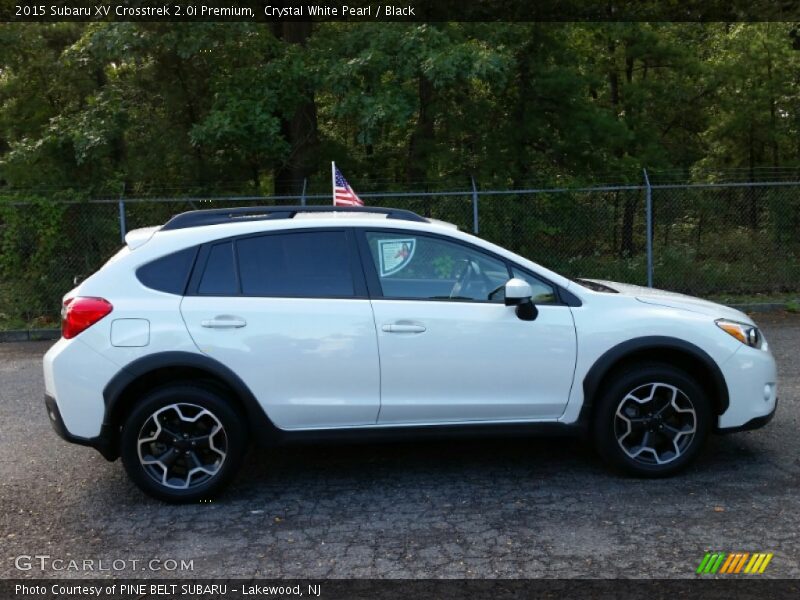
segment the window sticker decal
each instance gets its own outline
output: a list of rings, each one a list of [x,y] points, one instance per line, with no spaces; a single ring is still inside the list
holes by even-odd
[[[396,273],[400,271],[408,265],[413,257],[416,246],[416,239],[412,238],[404,239],[395,239],[378,240],[380,276],[385,277]]]

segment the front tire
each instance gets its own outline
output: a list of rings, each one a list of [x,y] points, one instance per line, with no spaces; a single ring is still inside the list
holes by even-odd
[[[596,409],[593,430],[595,444],[602,457],[613,466],[633,475],[644,477],[663,477],[677,473],[693,461],[701,449],[711,428],[712,414],[709,401],[702,387],[684,371],[665,364],[655,363],[637,363],[615,373],[603,391]]]
[[[167,502],[188,503],[212,497],[227,485],[239,468],[246,446],[246,430],[241,417],[228,400],[209,389],[188,384],[161,387],[147,394],[130,414],[123,425],[121,440],[121,456],[123,464],[131,480],[148,495]]]

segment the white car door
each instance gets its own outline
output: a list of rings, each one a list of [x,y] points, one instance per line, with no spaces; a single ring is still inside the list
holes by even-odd
[[[350,233],[342,229],[270,233],[222,241],[203,248],[180,310],[198,349],[223,363],[245,382],[276,426],[283,429],[321,428],[376,424],[380,401],[378,354],[373,316],[356,250]]]
[[[558,419],[567,405],[576,359],[576,334],[570,307],[559,304],[553,287],[529,274],[514,270],[507,262],[453,238],[393,230],[360,232],[360,240],[375,317],[380,355],[381,397],[380,424],[447,423],[470,421],[546,420]],[[534,321],[523,321],[503,303],[502,286],[512,276],[522,276],[531,283],[539,315]]]

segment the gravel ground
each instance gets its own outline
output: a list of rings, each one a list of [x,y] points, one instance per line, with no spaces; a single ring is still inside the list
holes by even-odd
[[[784,314],[758,315],[778,360],[780,372],[780,406],[775,420],[763,430],[712,438],[700,460],[687,472],[670,480],[648,481],[623,478],[608,471],[582,442],[566,439],[476,441],[294,448],[252,453],[233,487],[215,502],[188,506],[168,506],[145,497],[127,480],[120,463],[108,463],[94,450],[66,444],[52,432],[44,411],[41,360],[48,343],[0,344],[0,538],[3,554],[0,577],[76,577],[109,576],[96,569],[125,561],[117,576],[360,578],[563,577],[691,577],[706,550],[775,552],[765,577],[800,577],[800,437],[797,433],[800,397],[800,318]],[[47,555],[56,560],[92,560],[95,571],[54,570],[51,564],[21,572],[14,565],[19,555]],[[150,559],[194,561],[192,571],[146,569]]]

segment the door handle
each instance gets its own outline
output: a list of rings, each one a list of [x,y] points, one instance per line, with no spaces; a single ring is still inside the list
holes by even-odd
[[[225,315],[221,315],[211,319],[201,321],[201,326],[206,328],[221,329],[241,328],[246,326],[246,321],[242,318]]]
[[[382,331],[389,333],[421,333],[426,331],[426,327],[419,324],[393,323],[395,324],[384,324],[382,327]]]

